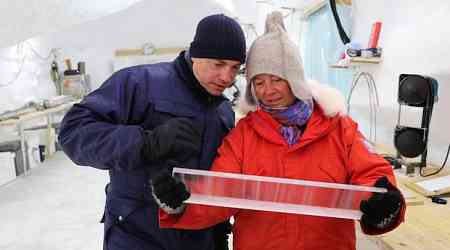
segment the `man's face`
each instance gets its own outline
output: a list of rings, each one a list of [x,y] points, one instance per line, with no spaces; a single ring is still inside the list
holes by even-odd
[[[231,86],[238,72],[241,65],[239,61],[220,59],[194,58],[192,58],[193,64],[193,71],[195,76],[200,83],[206,91],[212,95],[217,96],[221,95],[225,89]]]

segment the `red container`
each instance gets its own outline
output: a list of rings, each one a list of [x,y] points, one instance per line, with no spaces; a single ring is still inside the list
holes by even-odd
[[[381,30],[382,24],[381,22],[376,22],[372,25],[372,29],[368,45],[368,48],[377,48],[379,38]]]

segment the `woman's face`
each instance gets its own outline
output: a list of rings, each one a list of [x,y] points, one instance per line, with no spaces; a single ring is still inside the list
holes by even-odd
[[[274,75],[268,74],[259,74],[253,78],[252,82],[255,92],[257,99],[265,105],[274,108],[279,108],[288,106],[294,103],[295,99],[296,99],[291,90],[288,82],[281,78]]]

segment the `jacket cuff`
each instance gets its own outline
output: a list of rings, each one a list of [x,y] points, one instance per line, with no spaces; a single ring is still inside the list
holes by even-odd
[[[160,208],[159,209],[158,213],[159,219],[159,227],[162,228],[173,228],[176,223],[181,215],[179,214],[169,214]]]

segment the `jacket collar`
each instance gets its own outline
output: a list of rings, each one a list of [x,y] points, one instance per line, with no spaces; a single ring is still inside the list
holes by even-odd
[[[219,96],[214,96],[210,94],[205,89],[199,82],[196,78],[193,72],[192,66],[192,62],[189,55],[187,51],[182,51],[174,61],[176,71],[180,78],[181,78],[183,83],[191,90],[195,97],[203,103],[210,105],[216,106],[220,105],[223,101],[227,100],[223,95]]]
[[[317,140],[331,132],[336,126],[339,119],[339,115],[332,117],[326,115],[321,107],[314,102],[314,110],[310,118],[302,135],[299,140],[299,142],[290,148],[289,151],[297,149]],[[287,146],[286,142],[283,138],[279,131],[281,124],[274,119],[270,114],[260,109],[249,114],[250,124],[259,135],[272,143]]]

